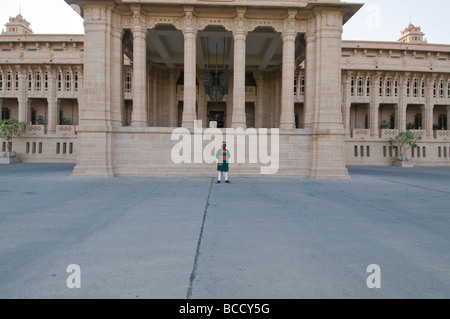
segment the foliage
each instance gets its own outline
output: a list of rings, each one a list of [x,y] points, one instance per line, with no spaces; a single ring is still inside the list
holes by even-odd
[[[60,122],[61,122],[60,125],[72,125],[71,120],[66,118],[62,118]]]
[[[402,132],[393,139],[392,138],[389,142],[392,147],[398,147],[399,153],[400,156],[404,157],[406,153],[409,149],[413,149],[418,147],[417,143],[423,138],[421,136],[410,131],[406,131],[408,132]]]
[[[10,153],[11,149],[11,142],[13,137],[20,137],[21,135],[21,131],[25,128],[26,124],[22,122],[18,122],[17,120],[13,119],[11,119],[1,120],[0,125],[1,129],[0,130],[0,136],[4,138],[5,138],[8,143],[8,150]]]
[[[42,115],[38,115],[36,122],[37,125],[45,125],[45,121],[43,116]]]
[[[414,125],[412,122],[410,122],[407,124],[407,128],[408,130],[412,130],[416,129],[415,123]]]
[[[390,125],[389,124],[385,119],[380,126],[381,129],[389,129]]]

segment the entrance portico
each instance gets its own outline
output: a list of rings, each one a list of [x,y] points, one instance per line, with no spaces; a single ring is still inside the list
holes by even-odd
[[[80,104],[79,151],[74,176],[104,176],[145,174],[153,175],[160,171],[159,163],[165,163],[166,175],[181,175],[188,168],[168,164],[173,143],[142,145],[142,141],[170,139],[170,130],[161,127],[174,127],[180,116],[182,128],[193,129],[195,120],[203,120],[203,125],[208,125],[210,100],[203,85],[202,74],[208,69],[219,69],[228,75],[228,92],[220,102],[227,118],[223,122],[227,127],[247,129],[249,122],[258,128],[278,128],[282,131],[281,150],[282,172],[316,178],[348,178],[344,155],[344,132],[341,110],[341,71],[340,66],[342,25],[361,7],[336,1],[323,3],[316,1],[280,1],[275,3],[262,1],[171,1],[170,5],[162,1],[88,1],[66,0],[68,4],[80,4],[85,23],[84,101]],[[295,102],[296,74],[304,72],[305,94],[303,117],[304,129],[296,130]],[[130,60],[132,73],[131,106],[131,120],[128,128],[124,97],[124,55]],[[136,153],[137,158],[132,159],[118,151],[126,142],[129,148],[126,153],[144,149],[157,153],[160,160],[147,161],[144,153]],[[253,119],[247,122],[246,102],[253,102]],[[200,167],[194,174],[201,175],[205,167]],[[248,78],[253,79],[254,85],[247,86]],[[300,151],[302,163],[297,161]],[[182,107],[179,114],[178,101]]]

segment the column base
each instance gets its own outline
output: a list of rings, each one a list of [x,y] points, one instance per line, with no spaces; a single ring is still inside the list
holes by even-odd
[[[295,124],[280,124],[280,129],[285,130],[289,130],[296,129]]]
[[[131,126],[134,127],[146,127],[147,125],[148,124],[144,121],[135,121],[131,123]]]
[[[233,123],[231,124],[231,128],[237,129],[235,128],[238,128],[247,129],[247,127],[246,123]]]
[[[113,134],[111,130],[113,128],[106,126],[88,126],[84,125],[78,127],[79,142],[77,162],[72,174],[73,177],[96,177],[105,178],[114,177],[113,158],[113,154],[112,150],[113,144]]]
[[[311,171],[310,176],[311,179],[326,179],[328,180],[333,179],[346,180],[351,179],[351,178],[347,169],[329,169],[323,168],[321,169],[315,169]]]
[[[90,167],[84,166],[79,166],[77,165],[74,169],[71,175],[72,177],[79,178],[111,178],[115,176],[113,167],[102,167],[94,166]]]
[[[311,136],[312,156],[310,179],[350,179],[349,173],[346,167],[345,152],[345,135],[343,129],[328,129],[324,130],[318,130]]]

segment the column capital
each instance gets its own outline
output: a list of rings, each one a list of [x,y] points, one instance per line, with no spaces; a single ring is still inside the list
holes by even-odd
[[[234,18],[233,33],[234,39],[237,40],[245,39],[248,33],[248,27],[246,23],[245,13],[247,8],[243,7],[238,7],[237,9],[236,7],[237,15],[235,19]]]
[[[425,82],[428,88],[433,87],[437,79],[437,75],[433,74],[431,74],[425,77]]]
[[[123,28],[117,26],[112,28],[111,29],[111,34],[114,38],[115,37],[122,39],[125,32]]]
[[[298,9],[291,8],[287,10],[289,11],[288,12],[287,16],[284,20],[283,35],[284,37],[284,34],[289,34],[294,33],[292,34],[297,34],[296,27],[296,16],[298,12]]]
[[[132,29],[133,36],[140,35],[142,34],[142,32],[146,34],[147,33],[146,22],[146,18],[145,14],[142,13],[140,4],[136,6],[132,6],[131,8],[133,12]]]
[[[189,6],[184,7],[185,13],[184,23],[182,31],[185,36],[191,34],[192,34],[196,35],[198,31],[197,28],[197,20],[195,15],[193,11],[193,7]]]

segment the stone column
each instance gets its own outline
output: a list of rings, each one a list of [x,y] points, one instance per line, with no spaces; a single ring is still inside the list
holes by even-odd
[[[30,102],[26,95],[26,91],[27,91],[26,87],[27,73],[25,69],[19,67],[18,72],[18,82],[19,80],[18,87],[18,121],[20,122],[24,122],[28,124],[29,124],[31,119],[30,112],[31,112],[30,107]]]
[[[295,63],[295,42],[297,33],[295,30],[295,17],[298,10],[289,10],[287,21],[285,21],[286,26],[284,31],[282,34],[283,45],[282,58],[282,86],[280,124],[280,129],[295,129],[294,93]]]
[[[199,81],[199,88],[198,99],[197,103],[198,107],[197,119],[202,121],[202,127],[207,128],[205,127],[209,127],[209,119],[207,115],[207,97],[206,95],[204,86],[202,81]],[[198,78],[202,78],[202,76],[199,72],[198,77]]]
[[[112,20],[111,35],[111,110],[111,125],[114,127],[124,125],[124,75],[123,64],[124,66],[123,55],[123,48],[122,39],[124,32],[121,26],[121,15],[113,12]]]
[[[50,68],[50,66],[47,70],[48,80],[48,93],[47,97],[48,109],[48,113],[47,130],[48,134],[56,134],[56,127],[58,124],[58,108],[57,101],[56,78],[56,69]]]
[[[341,42],[343,15],[338,9],[325,7],[317,7],[313,12],[312,16],[307,20],[306,47],[306,85],[305,108],[305,128],[311,129],[311,164],[310,177],[317,179],[325,178],[336,179],[348,179],[349,177],[346,167],[345,154],[345,132],[342,121],[341,60]]]
[[[434,96],[433,92],[436,79],[431,76],[426,81],[426,90],[425,94],[426,100],[426,105],[422,106],[423,128],[421,128],[425,130],[425,134],[427,139],[434,139],[433,126],[433,120],[434,100]]]
[[[257,89],[257,93],[255,111],[255,128],[263,128],[264,126],[264,121],[263,117],[264,113],[264,73],[262,72],[257,72],[255,75],[256,79]]]
[[[246,56],[246,42],[247,30],[244,23],[244,19],[245,9],[238,8],[237,13],[238,15],[235,22],[235,27],[233,31],[234,45],[234,68],[233,91],[233,101],[232,128],[246,128],[245,99],[245,78]]]
[[[408,79],[405,75],[401,75],[399,83],[400,84],[399,93],[399,104],[397,105],[395,117],[396,117],[395,121],[397,125],[396,129],[398,129],[400,133],[406,131],[406,123],[407,101],[407,83]]]
[[[134,18],[132,31],[133,35],[133,103],[132,120],[131,125],[135,127],[143,127],[147,126],[147,69],[147,30],[145,26],[145,16],[136,7],[134,10]]]
[[[182,121],[182,127],[190,128],[194,128],[194,122],[196,119],[196,66],[196,42],[197,34],[196,19],[193,13],[193,7],[185,7],[185,20],[183,29],[184,41],[184,97]]]
[[[94,2],[96,3],[86,2],[82,4],[84,13],[84,25],[85,31],[84,44],[83,93],[79,111],[78,142],[77,163],[72,175],[76,177],[114,177],[112,143],[113,145],[113,134],[111,124],[111,65],[112,61],[111,54],[111,19],[114,3]]]
[[[346,133],[346,136],[350,136],[350,128],[351,130],[350,121],[351,99],[351,74],[347,72],[344,76],[343,87],[343,101],[342,105],[343,121],[344,129]]]
[[[371,137],[379,138],[379,118],[380,96],[379,91],[380,75],[376,74],[372,77],[371,98],[371,102],[369,112],[369,125]]]
[[[170,70],[169,73],[169,124],[168,122],[169,127],[174,127],[178,126],[178,114],[177,93],[177,89],[176,85],[177,81],[177,74],[179,73],[174,70]]]
[[[233,94],[233,90],[234,84],[233,82],[234,76],[230,76],[229,79],[228,88],[228,92],[226,106],[226,119],[225,124],[227,128],[231,127],[233,111],[233,98],[234,100]]]
[[[450,130],[450,106],[449,104],[446,108],[447,114],[447,125],[446,130]]]

